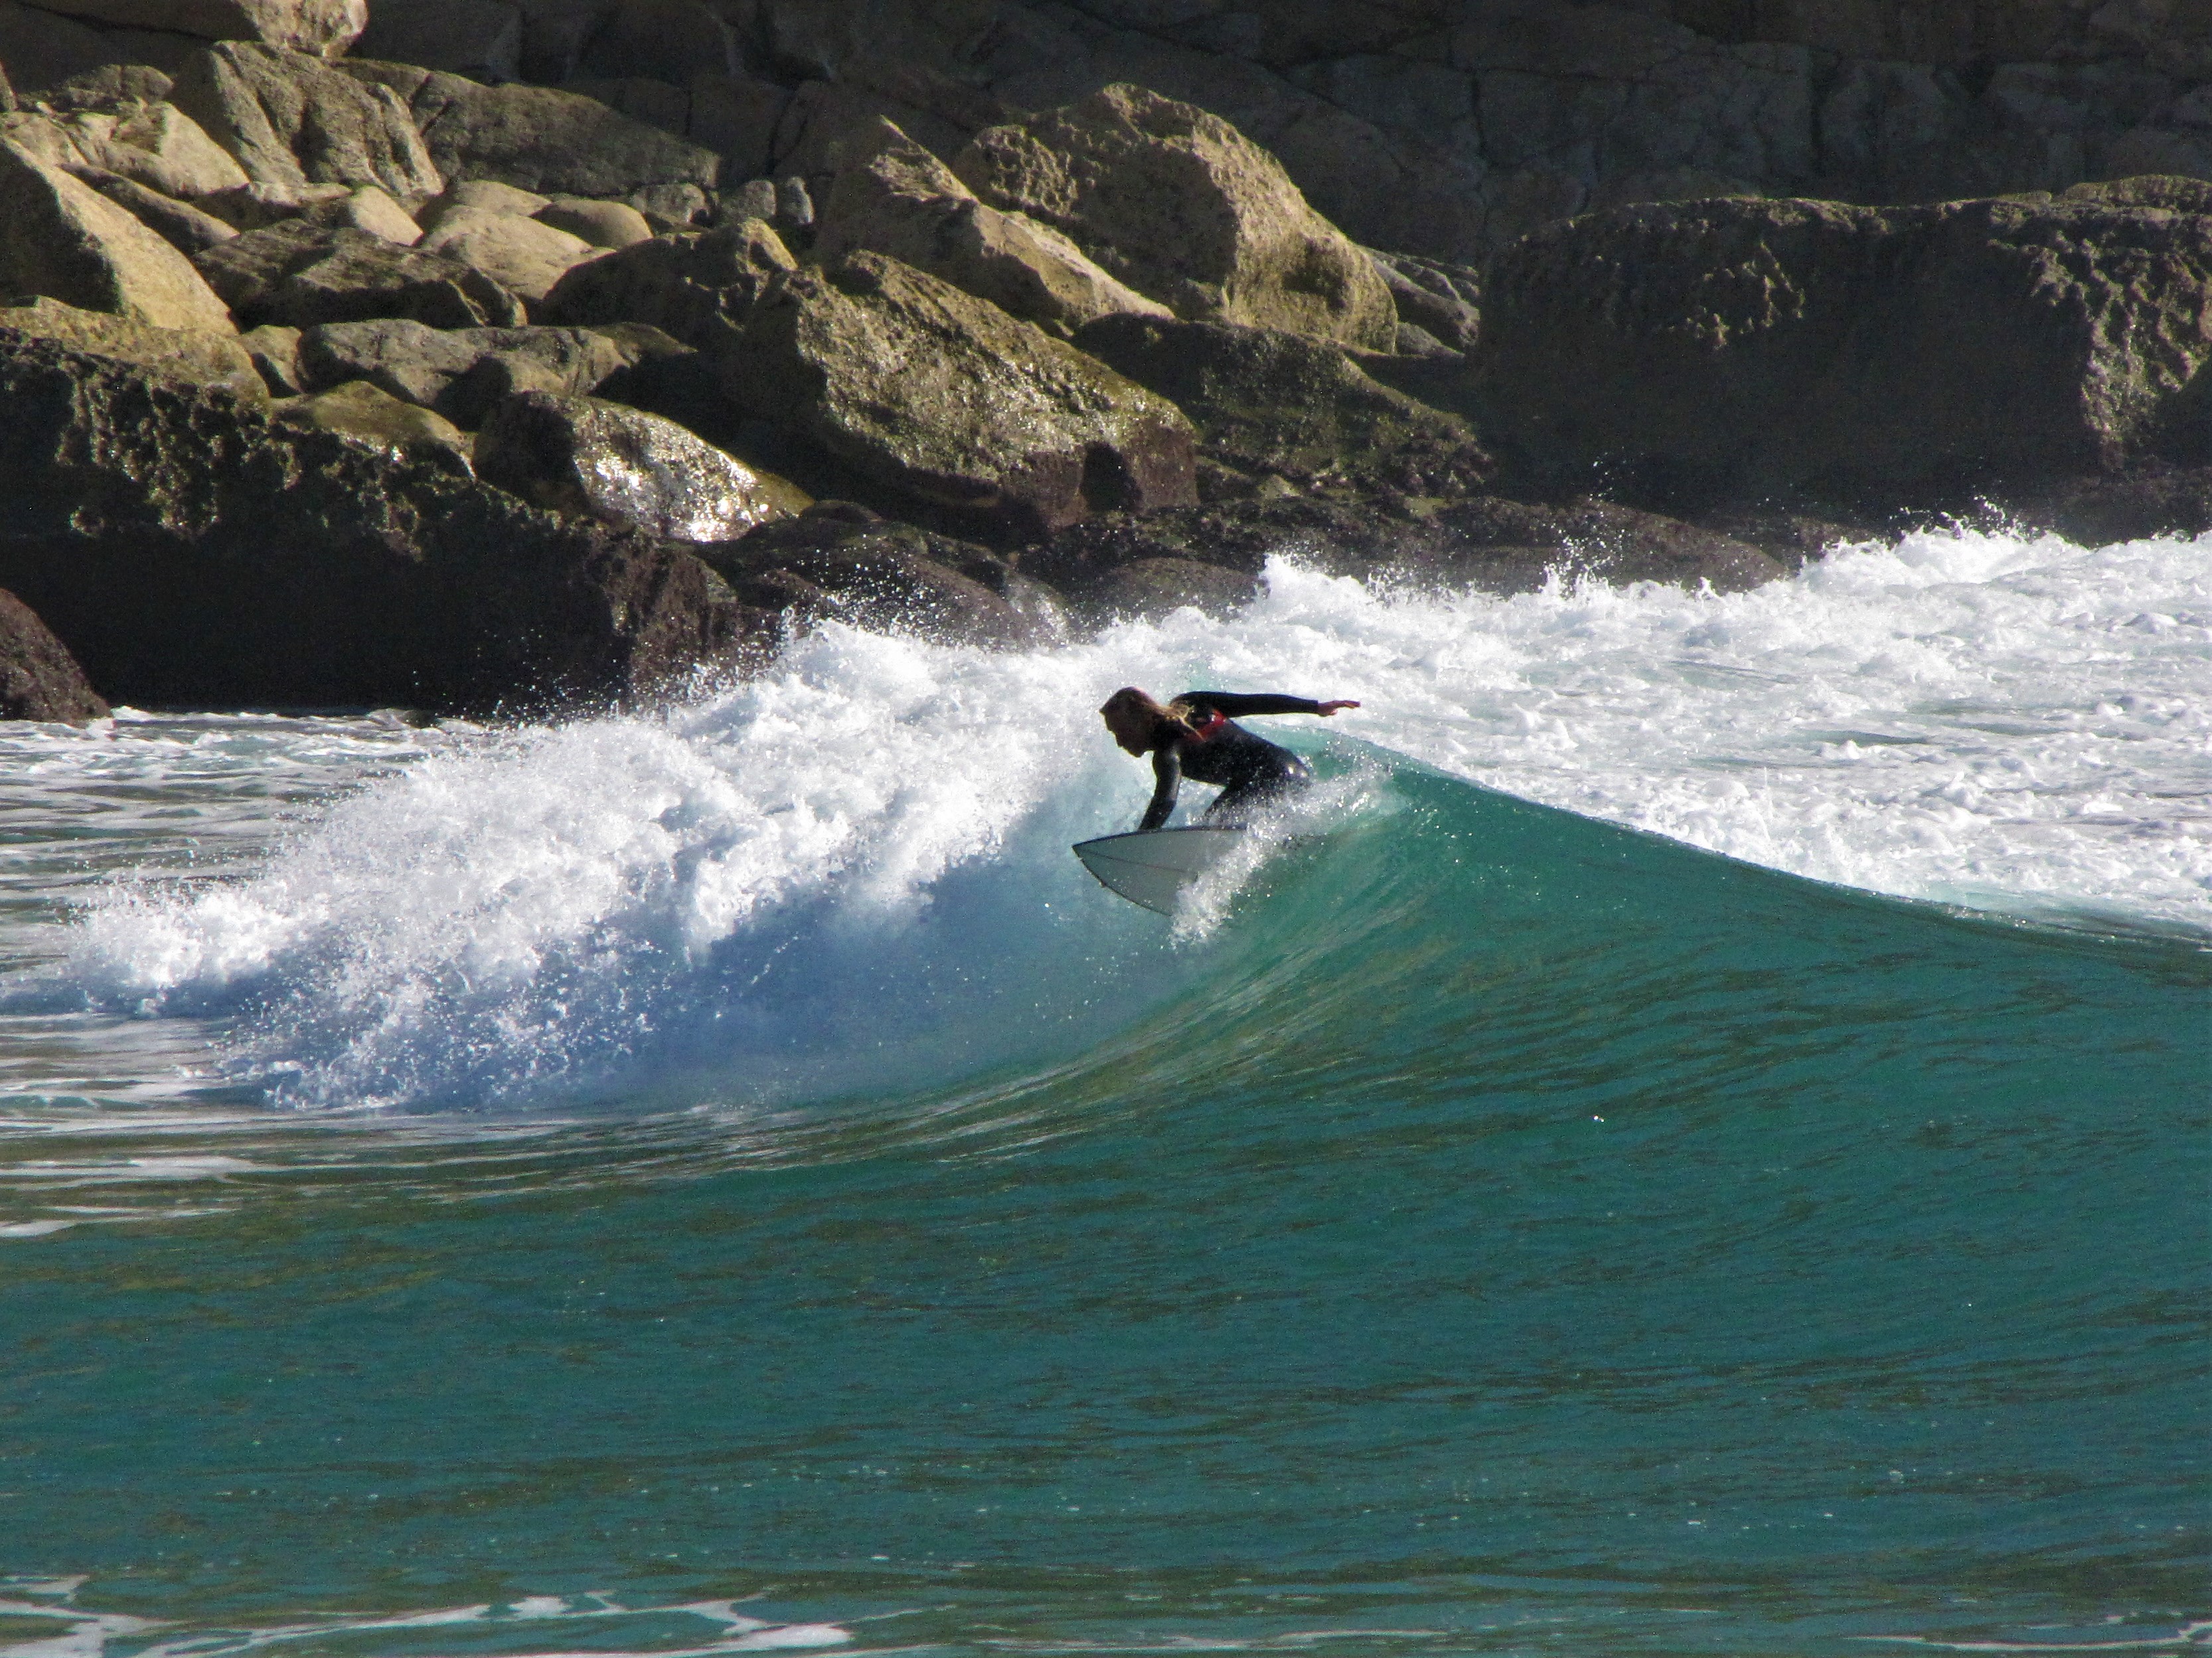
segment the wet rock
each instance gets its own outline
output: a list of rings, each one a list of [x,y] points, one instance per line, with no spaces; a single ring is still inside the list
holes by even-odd
[[[368,0],[46,0],[47,9],[95,23],[125,28],[168,30],[210,40],[260,42],[270,46],[325,56],[340,55],[359,37],[368,20]]]
[[[2212,465],[2176,466],[2151,463],[2116,476],[2077,478],[2031,489],[2000,503],[2001,516],[2014,526],[2051,531],[2082,546],[2100,546],[2158,537],[2198,537],[2212,532]]]
[[[796,269],[796,262],[774,231],[760,221],[747,221],[711,231],[657,237],[571,269],[535,311],[545,323],[579,325],[632,322],[649,324],[685,343],[703,349],[726,349],[743,329],[756,303],[775,278]]]
[[[1460,495],[1483,489],[1497,469],[1465,422],[1373,380],[1341,349],[1304,336],[1223,324],[1118,316],[1095,322],[1076,334],[1077,347],[1178,406],[1197,426],[1209,495],[1247,495],[1265,478],[1282,479],[1303,489],[1350,486],[1427,495]]]
[[[687,188],[703,209],[706,191],[715,185],[720,162],[714,153],[627,117],[592,99],[556,88],[523,85],[483,86],[453,75],[429,72],[406,65],[354,59],[332,67],[392,91],[406,104],[437,168],[454,179],[491,179],[537,193],[612,198],[662,188]]]
[[[240,337],[230,332],[178,330],[153,326],[111,313],[82,310],[45,297],[21,305],[0,307],[0,337],[18,346],[31,339],[47,339],[74,350],[132,363],[176,380],[228,386],[249,401],[262,397],[262,380]]]
[[[1123,313],[1168,317],[1168,308],[1133,291],[1092,261],[1060,233],[1018,213],[1004,213],[981,203],[945,166],[888,121],[878,120],[846,142],[842,164],[823,204],[812,252],[825,263],[863,248],[921,269],[1063,337],[1097,317]]]
[[[876,515],[849,503],[823,502],[799,516],[769,523],[739,540],[700,550],[744,604],[783,611],[799,627],[832,619],[872,630],[915,634],[942,642],[1022,649],[1057,642],[1067,634],[1066,611],[1050,591],[985,548]]]
[[[179,72],[169,99],[238,161],[250,180],[292,191],[311,183],[379,186],[405,205],[437,195],[445,184],[406,108],[389,90],[362,81],[318,58],[269,46],[224,42],[193,57]]]
[[[426,251],[444,253],[486,275],[530,305],[540,304],[568,269],[600,255],[602,251],[577,237],[533,219],[464,208],[446,214],[419,245]]]
[[[94,689],[70,653],[33,611],[13,593],[0,588],[0,720],[79,724],[109,715],[110,708]]]
[[[471,468],[471,445],[466,434],[433,411],[396,398],[365,381],[357,380],[273,405],[272,418],[276,425],[328,432],[393,458],[467,475]]]
[[[1023,568],[1067,595],[1081,616],[1100,621],[1130,613],[1153,615],[1189,603],[1218,614],[1253,596],[1268,558],[1284,556],[1331,574],[1437,591],[1472,590],[1504,594],[1539,590],[1553,574],[1620,584],[1646,580],[1729,592],[1754,587],[1784,574],[1782,564],[1746,544],[1671,518],[1590,501],[1553,507],[1485,497],[1445,504],[1388,497],[1357,502],[1294,497],[1183,508],[1139,517],[1118,513],[1067,527],[1022,553]],[[1222,576],[1200,577],[1187,564],[1223,572]]]
[[[0,294],[47,296],[88,310],[111,312],[155,327],[234,332],[227,307],[185,256],[132,216],[70,175],[0,143]]]
[[[1491,267],[1482,343],[1472,361],[1493,436],[1540,475],[1571,477],[1602,461],[1652,499],[1739,497],[1793,485],[1928,492],[2002,487],[2006,480],[2115,470],[2141,454],[2202,452],[2212,438],[2204,407],[2212,351],[2212,217],[2085,201],[1994,200],[1877,210],[1812,202],[1713,202],[1595,215],[1538,232]]]
[[[298,327],[377,318],[410,318],[437,329],[519,325],[525,319],[515,296],[476,270],[443,254],[403,247],[352,228],[328,229],[307,221],[293,221],[239,236],[198,255],[197,266],[246,326],[271,322]]]
[[[1391,294],[1401,329],[1413,328],[1443,348],[1462,354],[1472,349],[1480,332],[1480,287],[1478,274],[1469,267],[1403,254],[1368,250]],[[1404,353],[1403,339],[1395,349]]]
[[[534,215],[538,221],[575,237],[599,249],[617,250],[652,240],[653,232],[642,215],[627,203],[594,200],[578,197],[562,197],[547,203]]]
[[[195,123],[168,102],[133,100],[100,108],[21,114],[0,123],[0,133],[9,143],[51,164],[72,169],[88,168],[124,178],[170,197],[188,198],[209,195],[248,182],[239,164]]]
[[[1180,317],[1278,328],[1379,350],[1392,349],[1396,319],[1389,290],[1369,257],[1311,209],[1276,161],[1219,118],[1135,87],[1114,86],[1063,108],[981,132],[955,160],[953,170],[984,202],[1002,210],[1022,212],[1061,232],[1128,286],[1167,305]]]
[[[671,421],[602,400],[526,392],[510,396],[490,410],[477,442],[478,476],[540,507],[637,527],[672,540],[698,544],[734,540],[763,522],[793,515],[811,502],[786,481],[744,465]]]
[[[368,27],[356,45],[355,54],[364,58],[398,62],[491,83],[521,78],[522,13],[519,7],[495,0],[374,0]]]
[[[1103,510],[1143,510],[1194,499],[1192,427],[1175,407],[1060,342],[939,280],[873,253],[858,252],[827,270],[789,272],[763,297],[721,370],[732,394],[758,417],[795,429],[866,477],[1006,533],[1036,533]]]
[[[745,609],[697,557],[641,533],[546,513],[448,469],[381,452],[331,433],[277,425],[224,389],[193,386],[44,343],[0,351],[0,580],[35,609],[108,695],[143,706],[393,706],[523,712],[648,696],[702,666],[734,665],[773,641],[775,617]]]
[[[234,236],[238,233],[228,224],[186,203],[167,197],[125,178],[88,172],[79,175],[110,201],[131,212],[139,222],[188,257]]]

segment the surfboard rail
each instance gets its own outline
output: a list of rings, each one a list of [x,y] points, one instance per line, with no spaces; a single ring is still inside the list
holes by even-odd
[[[1156,913],[1172,915],[1180,893],[1221,861],[1248,831],[1240,826],[1187,825],[1099,837],[1074,845],[1073,850],[1094,878],[1116,895]]]

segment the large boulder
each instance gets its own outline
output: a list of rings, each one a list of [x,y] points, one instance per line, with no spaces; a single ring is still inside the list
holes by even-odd
[[[378,318],[411,318],[435,329],[520,325],[526,319],[520,302],[498,283],[459,259],[396,244],[351,227],[330,228],[307,220],[295,220],[233,238],[195,256],[197,267],[247,327],[269,322],[305,329],[319,324]]]
[[[368,20],[368,0],[40,0],[45,9],[112,27],[172,32],[216,41],[257,42],[278,48],[333,57],[343,52],[360,36]]]
[[[363,380],[402,400],[430,409],[465,428],[476,428],[495,404],[520,392],[534,391],[564,398],[588,394],[637,361],[641,353],[598,331],[550,327],[435,329],[410,319],[393,319],[330,324],[304,331],[295,350],[302,386],[318,391],[353,380]]]
[[[494,83],[520,79],[523,18],[520,9],[502,0],[375,0],[367,27],[354,49],[362,58],[402,63]]]
[[[1490,269],[1482,343],[1472,361],[1492,435],[1536,470],[1566,477],[1601,463],[1678,493],[1753,493],[1784,487],[1972,489],[2019,477],[2111,470],[2146,452],[2202,455],[2212,444],[2212,216],[2099,202],[1994,199],[1888,210],[1803,201],[1723,200],[1617,210],[1547,228],[1507,252]]]
[[[125,210],[76,179],[0,143],[0,295],[45,295],[85,309],[111,312],[155,327],[223,332],[235,331],[229,312],[184,255]]]
[[[508,398],[492,410],[477,438],[475,458],[479,477],[540,507],[638,528],[682,543],[712,543],[736,539],[763,522],[792,515],[810,503],[807,497],[781,479],[744,465],[671,421],[611,402],[526,391]]]
[[[556,88],[514,84],[493,87],[399,64],[346,59],[336,67],[368,84],[383,86],[405,102],[436,166],[454,179],[490,179],[545,195],[623,197],[657,188],[680,186],[698,193],[714,187],[720,162],[715,153],[630,118],[592,98]]]
[[[1283,329],[1380,351],[1394,349],[1396,321],[1389,289],[1367,255],[1310,208],[1278,161],[1218,117],[1133,86],[1115,84],[1069,106],[980,132],[954,160],[953,170],[986,203],[1024,214],[1060,230],[1128,286],[1168,305],[1180,317]]]
[[[395,457],[331,432],[285,428],[222,388],[200,388],[45,343],[0,350],[0,582],[36,609],[110,696],[144,706],[394,705],[519,712],[648,695],[702,666],[732,663],[774,636],[774,617],[748,611],[698,558],[652,536],[546,513],[447,468]]]
[[[74,170],[94,169],[125,178],[168,197],[191,199],[249,182],[239,162],[173,104],[160,100],[127,100],[103,108],[57,111],[49,114],[25,112],[0,119],[0,134],[10,144],[50,164]]]
[[[1177,409],[1072,348],[940,280],[874,253],[855,252],[830,269],[793,271],[763,297],[723,369],[732,395],[758,416],[794,428],[864,477],[1009,533],[1035,534],[1106,509],[1144,510],[1194,500],[1193,429]]]
[[[472,447],[466,434],[433,411],[396,398],[365,381],[351,381],[317,393],[285,400],[271,406],[276,426],[328,432],[392,459],[412,461],[467,476],[472,472]]]
[[[407,205],[438,194],[444,184],[406,108],[389,89],[362,82],[312,55],[263,46],[223,42],[198,55],[179,70],[169,98],[236,159],[251,181],[295,193],[308,184],[375,185]]]
[[[1173,313],[1115,278],[1058,231],[1018,213],[1002,212],[981,202],[940,162],[889,121],[878,118],[841,145],[842,162],[821,210],[812,252],[825,262],[865,248],[928,272],[1064,337],[1095,318],[1126,313],[1167,318]]]
[[[1497,469],[1464,421],[1374,380],[1340,348],[1304,336],[1230,325],[1125,316],[1101,319],[1076,333],[1076,346],[1178,406],[1198,427],[1208,494],[1244,494],[1271,478],[1301,487],[1387,488],[1418,495],[1458,495],[1482,489]]]
[[[487,276],[532,307],[539,305],[570,268],[600,256],[602,251],[580,238],[532,218],[474,209],[461,209],[441,216],[435,228],[426,232],[418,246],[425,252],[439,252],[457,259]]]
[[[69,651],[32,610],[14,594],[0,588],[0,720],[75,723],[106,717],[109,705],[97,694]]]
[[[742,331],[755,304],[774,280],[796,269],[796,262],[776,233],[763,221],[749,219],[704,233],[678,233],[640,242],[571,269],[534,311],[538,319],[548,324],[585,325],[630,322],[648,324],[701,350],[726,349]]]
[[[18,347],[34,338],[52,341],[71,349],[135,364],[172,379],[226,386],[249,401],[264,396],[263,380],[239,336],[230,331],[177,330],[149,325],[115,313],[83,310],[42,296],[24,305],[0,307],[0,346]]]
[[[88,171],[81,176],[107,198],[188,257],[237,235],[234,227],[185,203],[169,197],[125,178]]]

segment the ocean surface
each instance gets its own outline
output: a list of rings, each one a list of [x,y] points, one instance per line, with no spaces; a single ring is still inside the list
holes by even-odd
[[[516,730],[404,718],[125,712],[87,730],[0,725],[0,1658],[492,1658],[832,1649],[859,1654],[1876,1655],[1887,1651],[2179,1653],[2212,1648],[2212,538],[2109,547],[1958,532],[1855,549],[1751,594],[1564,586],[1515,598],[1376,592],[1282,562],[1241,620],[1181,616],[1024,655],[825,629],[764,677],[642,714]],[[1360,698],[1340,718],[1264,722],[1316,761],[1321,785],[1169,920],[1106,894],[1066,848],[1133,823],[1150,786],[1091,712],[1122,683]]]

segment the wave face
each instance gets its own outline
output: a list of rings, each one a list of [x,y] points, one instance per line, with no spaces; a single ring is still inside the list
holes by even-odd
[[[1185,616],[1024,657],[827,630],[766,678],[655,714],[509,733],[369,721],[126,718],[88,733],[7,728],[14,819],[0,853],[0,1248],[18,1252],[0,1313],[32,1357],[0,1391],[39,1534],[0,1542],[0,1646],[114,1658],[293,1642],[365,1653],[714,1652],[808,1644],[963,1652],[1340,1647],[1360,1652],[1847,1653],[1876,1639],[2022,1649],[2184,1650],[2203,1635],[2208,937],[2212,938],[2206,544],[2104,549],[1960,535],[1862,550],[1753,594],[1566,589],[1509,600],[1385,594],[1279,566],[1264,603],[1231,625]],[[1322,771],[1310,799],[1171,924],[1098,890],[1066,846],[1134,818],[1149,778],[1106,742],[1091,710],[1122,682],[1361,696],[1340,721],[1273,721]]]

